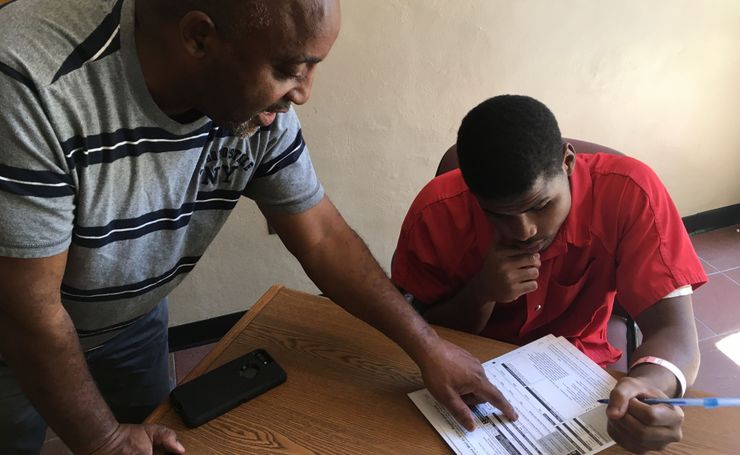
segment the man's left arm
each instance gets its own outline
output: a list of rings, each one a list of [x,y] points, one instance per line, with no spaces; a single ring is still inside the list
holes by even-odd
[[[631,369],[628,375],[620,380],[610,395],[607,413],[609,419],[609,432],[616,442],[633,452],[639,453],[649,450],[661,450],[671,443],[681,441],[682,433],[683,412],[679,407],[664,405],[647,405],[635,399],[641,397],[673,397],[680,393],[680,385],[675,375],[665,367],[650,363],[641,363]],[[686,379],[687,386],[693,384],[699,369],[700,357],[695,322],[690,295],[663,299],[645,310],[635,319],[643,333],[643,342],[633,355],[637,359],[649,356],[667,360],[680,369]]]
[[[430,393],[448,409],[468,430],[474,427],[473,416],[466,404],[488,402],[502,410],[508,418],[517,418],[514,410],[505,398],[487,379],[479,361],[466,351],[442,339],[404,299],[387,277],[358,235],[350,228],[334,206],[326,196],[315,206],[299,214],[287,214],[271,211],[269,207],[259,206],[290,252],[297,258],[308,275],[324,294],[355,316],[378,329],[395,342],[417,363]]]

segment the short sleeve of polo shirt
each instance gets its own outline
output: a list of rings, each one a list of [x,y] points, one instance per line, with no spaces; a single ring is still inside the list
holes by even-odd
[[[27,258],[47,257],[64,251],[70,244],[73,226],[75,185],[53,130],[39,101],[38,90],[34,83],[20,68],[16,69],[13,64],[0,61],[0,105],[2,109],[0,116],[0,214],[0,256]]]
[[[472,213],[470,206],[471,200],[468,190],[449,192],[449,185],[454,178],[459,176],[459,171],[455,171],[458,175],[451,173],[440,176],[428,183],[417,196],[410,208],[403,223],[396,250],[393,257],[391,269],[392,281],[419,301],[425,304],[432,304],[453,296],[461,289],[480,266],[480,257]]]
[[[253,178],[242,193],[262,206],[281,213],[300,213],[314,206],[323,198],[324,190],[317,177],[309,155],[308,148],[303,137],[300,122],[292,107],[287,113],[278,115],[275,120],[276,124],[274,130],[278,132],[275,138],[270,139],[265,153],[258,164]]]
[[[611,188],[603,189],[621,194],[618,206],[617,218],[619,237],[616,254],[617,267],[616,276],[617,295],[621,305],[634,317],[678,288],[687,285],[697,288],[706,282],[707,278],[676,208],[666,189],[652,170],[637,160],[630,160],[631,166],[629,174],[617,179],[612,179]]]

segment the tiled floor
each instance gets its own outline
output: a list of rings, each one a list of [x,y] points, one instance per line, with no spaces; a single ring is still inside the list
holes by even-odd
[[[719,350],[715,344],[736,333],[740,334],[740,225],[696,235],[692,239],[697,253],[702,260],[710,281],[694,293],[693,300],[702,357],[699,374],[694,387],[718,395],[740,396],[740,366],[727,355]],[[739,361],[740,342],[735,344],[735,359]]]
[[[693,297],[694,307],[702,357],[700,372],[694,387],[718,395],[740,396],[740,366],[715,345],[727,337],[736,333],[740,334],[740,225],[691,236],[692,240],[709,276],[709,282],[694,293]],[[178,382],[184,378],[187,374],[214,345],[207,345],[176,352],[170,357],[174,365],[173,372]],[[59,439],[50,433],[50,438],[42,451],[42,455],[65,455],[69,453]],[[737,341],[735,359],[740,363],[740,341]]]

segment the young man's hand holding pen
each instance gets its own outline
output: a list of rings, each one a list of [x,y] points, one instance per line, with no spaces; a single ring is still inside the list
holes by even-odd
[[[611,437],[621,446],[634,453],[641,453],[652,450],[662,450],[671,443],[678,442],[682,439],[682,425],[685,415],[679,406],[664,405],[656,406],[647,404],[640,401],[639,397],[669,398],[664,392],[652,386],[640,378],[625,377],[620,379],[610,395],[606,413],[609,420],[607,429]]]

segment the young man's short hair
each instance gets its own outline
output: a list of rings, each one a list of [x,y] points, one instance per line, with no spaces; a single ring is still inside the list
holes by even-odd
[[[501,95],[486,100],[470,111],[463,120],[458,132],[457,151],[463,177],[470,190],[477,196],[488,199],[499,199],[519,195],[529,190],[540,175],[548,178],[556,174],[563,160],[562,136],[554,115],[544,104],[530,97],[515,95]]]

